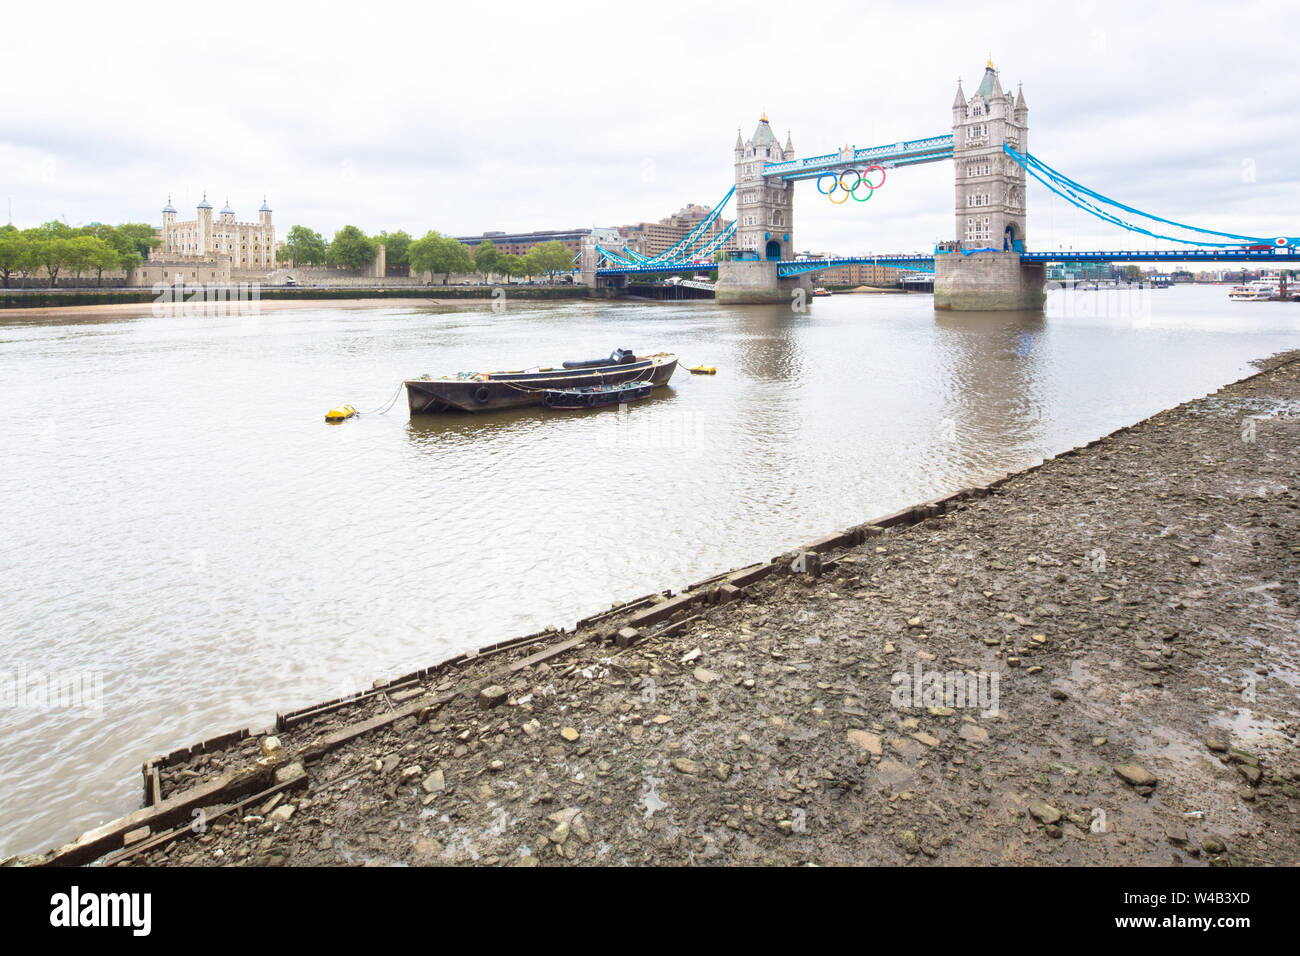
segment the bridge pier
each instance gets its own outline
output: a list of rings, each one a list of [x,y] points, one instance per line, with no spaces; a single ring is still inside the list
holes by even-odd
[[[803,305],[811,304],[811,284],[808,275],[779,278],[777,261],[753,260],[725,261],[718,264],[718,280],[715,290],[715,300],[721,304],[789,304],[796,298],[796,290],[803,290]]]
[[[959,249],[935,254],[934,305],[935,310],[972,311],[1035,311],[1043,309],[1045,300],[1044,281],[1045,268],[1042,264],[1022,262],[1019,252],[980,251],[966,255]]]

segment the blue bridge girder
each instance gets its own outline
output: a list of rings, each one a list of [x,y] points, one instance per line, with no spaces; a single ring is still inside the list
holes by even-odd
[[[1020,254],[1021,261],[1046,264],[1068,262],[1205,262],[1249,263],[1264,266],[1283,263],[1300,263],[1300,247],[1289,246],[1266,249],[1210,249],[1200,248],[1165,250],[1065,250],[1026,252]],[[959,251],[933,254],[917,253],[788,260],[778,261],[778,276],[783,278],[845,265],[864,264],[922,272],[934,272],[935,255],[960,255]],[[600,269],[596,274],[604,276],[707,271],[718,267],[710,262],[674,262]]]
[[[846,257],[788,260],[778,261],[778,277],[783,278],[845,265],[868,264],[886,268],[932,273],[934,269],[934,256],[930,254],[899,254],[893,255]]]
[[[826,173],[852,166],[877,165],[889,168],[935,162],[953,158],[953,135],[948,133],[939,136],[881,146],[850,150],[782,162],[765,164],[761,173],[766,177],[776,177],[791,181],[815,178]]]
[[[1021,261],[1044,263],[1085,261],[1098,262],[1234,262],[1257,263],[1264,265],[1287,262],[1300,262],[1300,250],[1295,247],[1283,247],[1276,249],[1253,250],[1247,249],[1212,249],[1199,248],[1152,251],[1148,250],[1053,251],[1021,253]]]

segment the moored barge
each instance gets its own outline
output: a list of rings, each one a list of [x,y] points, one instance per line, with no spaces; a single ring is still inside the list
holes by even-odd
[[[562,367],[540,367],[531,369],[485,373],[466,373],[434,379],[418,379],[405,381],[411,415],[447,412],[479,412],[540,405],[546,392],[626,383],[643,382],[654,388],[666,385],[675,370],[678,360],[675,354],[661,352],[641,357],[621,348],[606,359],[563,363]]]

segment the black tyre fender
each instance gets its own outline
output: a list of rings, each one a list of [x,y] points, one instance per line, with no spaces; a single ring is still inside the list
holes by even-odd
[[[474,393],[475,400],[481,404],[485,404],[491,399],[491,390],[485,385],[479,387]]]

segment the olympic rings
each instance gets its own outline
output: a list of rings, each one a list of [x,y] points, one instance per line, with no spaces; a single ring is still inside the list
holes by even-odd
[[[843,205],[851,197],[858,202],[866,202],[874,195],[874,191],[884,185],[887,174],[885,168],[877,164],[861,169],[851,167],[837,171],[825,171],[817,177],[816,184],[819,193],[826,195],[832,204]],[[880,182],[872,184],[868,175],[873,171],[881,172]],[[823,181],[829,177],[831,181],[829,188],[823,188]],[[866,188],[866,195],[861,197],[857,193],[860,188]],[[855,178],[850,185],[847,177],[852,174]],[[842,198],[835,198],[839,193],[843,194]]]

